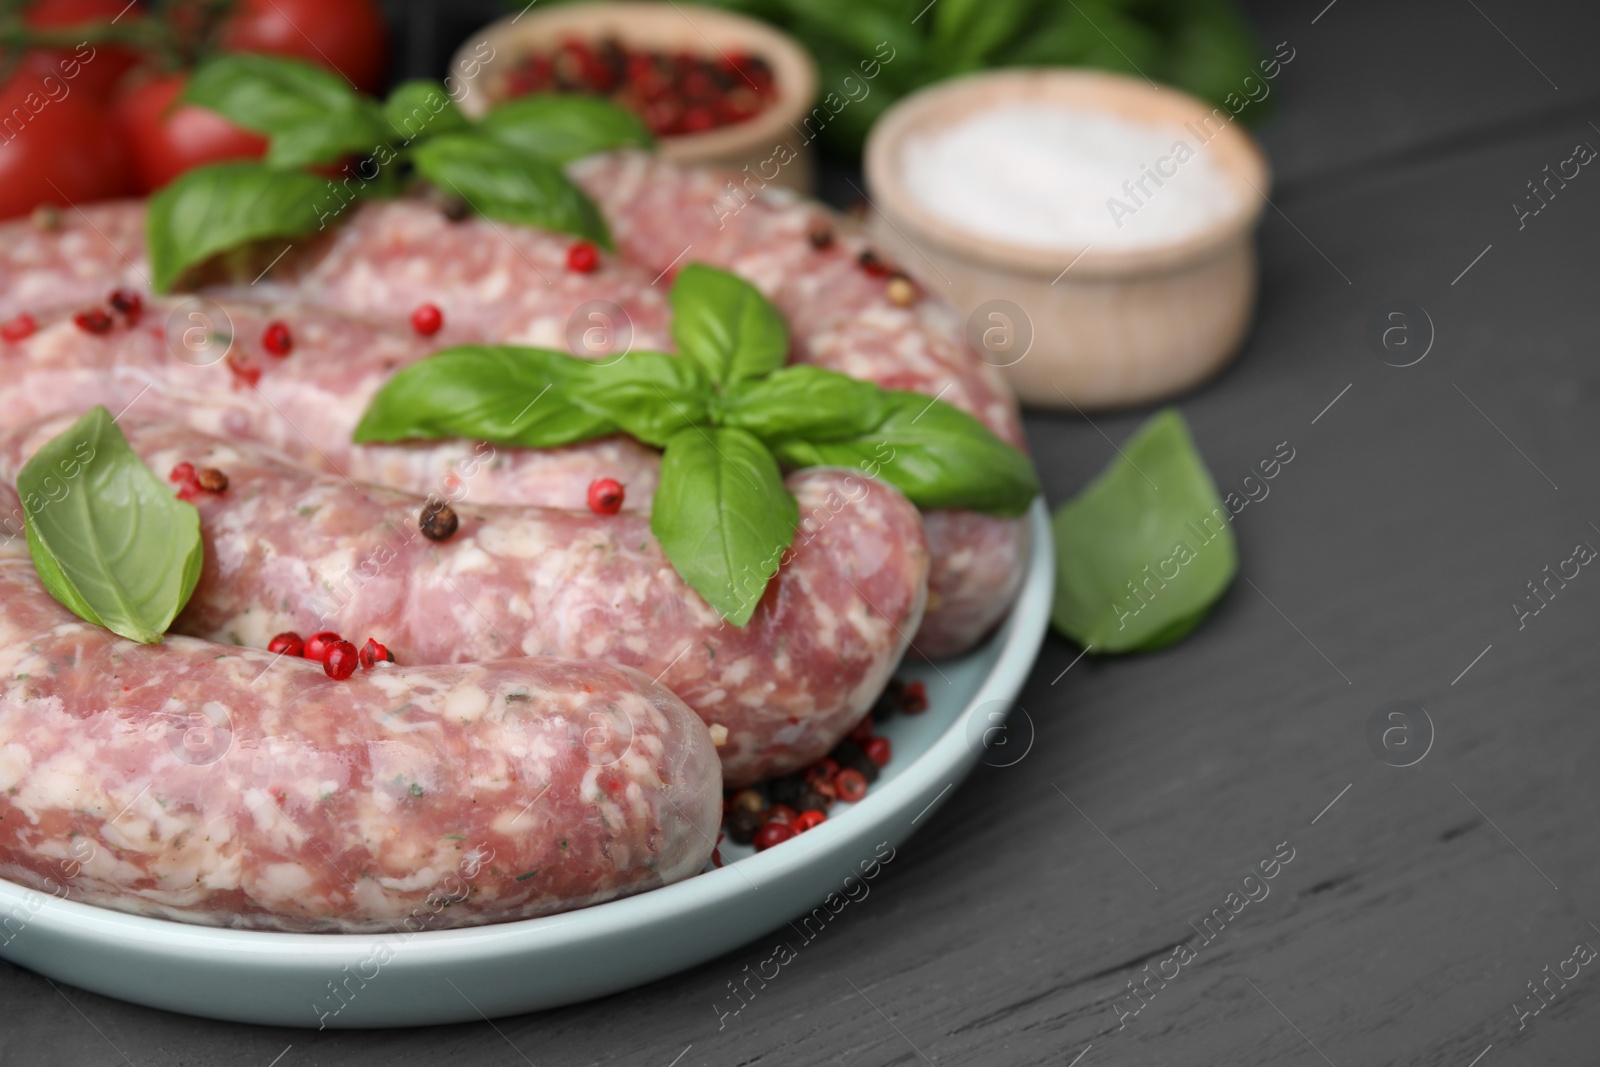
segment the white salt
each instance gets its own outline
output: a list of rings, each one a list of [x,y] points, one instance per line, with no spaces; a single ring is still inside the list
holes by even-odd
[[[976,234],[1020,245],[1065,251],[1138,248],[1181,240],[1237,210],[1241,196],[1205,145],[1209,131],[1192,126],[1143,124],[1103,112],[1032,103],[1010,103],[976,113],[933,134],[908,138],[900,161],[908,191],[925,208],[951,224]]]

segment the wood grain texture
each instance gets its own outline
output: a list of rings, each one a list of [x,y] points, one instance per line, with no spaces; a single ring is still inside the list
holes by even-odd
[[[1600,800],[1596,788],[1600,573],[1587,568],[1519,631],[1512,601],[1600,526],[1600,303],[1595,296],[1600,175],[1586,170],[1520,231],[1509,203],[1580,139],[1600,147],[1600,70],[1590,58],[1600,13],[1577,5],[1340,0],[1317,18],[1322,1],[1258,7],[1263,39],[1299,50],[1274,85],[1280,112],[1262,135],[1282,181],[1261,235],[1264,288],[1256,330],[1239,364],[1181,405],[1224,492],[1287,440],[1296,456],[1236,520],[1243,572],[1210,621],[1185,643],[1151,657],[1070,665],[1078,650],[1052,637],[1021,701],[1036,744],[1017,766],[980,769],[845,912],[722,1029],[713,1007],[782,934],[645,988],[556,1012],[417,1032],[311,1033],[217,1024],[119,1004],[0,964],[0,1064],[341,1064],[915,1065],[1141,1066],[1585,1067],[1600,1060],[1600,968],[1591,963],[1521,1030],[1512,1007],[1582,939],[1600,946]],[[1057,503],[1084,485],[1147,413],[1095,419],[1037,414],[1027,424],[1048,494]],[[1296,851],[1263,900],[1249,904],[1120,1030],[1113,1003],[1238,887],[1246,871],[1286,840]],[[1393,698],[1421,703],[1437,730],[1432,751],[1412,768],[1386,766],[1367,745],[1367,718]],[[1428,358],[1406,369],[1382,364],[1366,340],[1367,323],[1397,299],[1423,305],[1438,335]],[[439,6],[440,26],[470,5]]]

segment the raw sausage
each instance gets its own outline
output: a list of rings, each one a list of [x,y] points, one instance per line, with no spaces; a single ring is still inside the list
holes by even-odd
[[[315,663],[176,635],[157,646],[137,646],[77,619],[44,592],[19,537],[0,538],[0,877],[118,910],[223,926],[338,932],[410,931],[512,920],[580,907],[684,879],[700,871],[711,853],[722,811],[718,760],[703,724],[669,691],[625,666],[543,657],[463,665],[378,668],[335,683]],[[10,515],[18,498],[0,487],[0,510]]]
[[[593,659],[633,667],[669,687],[709,725],[729,731],[721,752],[726,781],[733,786],[797,770],[826,754],[866,712],[898,663],[923,611],[928,563],[918,512],[896,489],[848,471],[815,467],[786,479],[804,517],[795,544],[747,627],[729,626],[670,568],[642,513],[599,516],[590,512],[530,507],[460,506],[460,530],[445,543],[433,543],[418,533],[419,497],[294,467],[248,444],[226,442],[174,425],[144,423],[129,415],[120,422],[131,446],[160,475],[182,462],[222,470],[227,490],[196,495],[206,547],[203,577],[174,631],[262,649],[277,632],[334,629],[359,643],[374,635],[404,664],[473,662],[523,655]],[[0,438],[0,479],[10,480],[33,450],[71,425],[69,414]]]

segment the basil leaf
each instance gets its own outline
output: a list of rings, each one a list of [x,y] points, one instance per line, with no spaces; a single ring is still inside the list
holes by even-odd
[[[611,248],[609,233],[595,205],[552,164],[475,132],[444,134],[417,144],[413,157],[418,172],[444,192],[462,197],[475,211],[497,219],[585,237]]]
[[[760,379],[737,383],[728,390],[721,416],[723,424],[746,429],[765,442],[795,438],[810,441],[847,439],[867,434],[882,423],[887,413],[887,398],[877,386],[834,371],[807,365],[782,368]]]
[[[951,70],[974,69],[998,50],[1016,37],[1033,12],[1035,4],[1026,0],[1015,0],[997,4],[989,0],[943,0],[932,13],[934,43],[947,61]]]
[[[470,124],[441,82],[425,79],[407,80],[396,86],[382,106],[383,117],[401,144],[408,144],[424,135],[434,136],[470,129]]]
[[[154,292],[166,293],[186,270],[223,251],[266,237],[295,237],[321,227],[344,207],[344,202],[330,192],[326,179],[303,173],[277,170],[252,162],[221,163],[189,171],[150,196],[146,220],[147,242]]]
[[[204,63],[194,71],[183,93],[183,100],[216,111],[238,125],[271,137],[266,161],[270,166],[290,168],[332,161],[352,152],[370,153],[389,138],[377,108],[334,73],[305,62],[257,54],[239,53],[221,56]]]
[[[1081,494],[1057,511],[1053,520],[1057,569],[1053,622],[1063,633],[1097,653],[1146,651],[1179,639],[1195,627],[1229,585],[1237,569],[1237,551],[1230,517],[1179,413],[1171,408],[1152,417],[1120,454]]]
[[[653,139],[647,127],[630,111],[602,98],[572,94],[538,94],[515,99],[495,106],[481,120],[479,128],[495,140],[560,165],[593,153],[626,146],[651,147]]]
[[[855,467],[900,489],[911,501],[924,508],[960,508],[1007,516],[1023,514],[1039,490],[1038,479],[1026,455],[994,436],[980,421],[948,404],[915,392],[885,391],[886,416],[874,429],[858,436],[834,441],[811,441],[795,438],[772,442],[773,452],[786,467],[825,466]]]
[[[465,345],[441,351],[400,371],[381,388],[366,410],[353,435],[355,443],[394,442],[412,439],[473,438],[516,447],[558,447],[616,433],[619,428],[607,419],[571,404],[569,394],[573,380],[589,369],[582,361],[556,351],[512,346]]]
[[[778,466],[770,452],[753,436],[740,429],[691,427],[676,433],[667,443],[653,504],[651,528],[677,573],[734,626],[746,626],[793,538],[798,519],[798,504],[785,488]]]
[[[614,363],[599,365],[583,364],[584,374],[563,397],[601,419],[607,419],[641,441],[661,448],[678,431],[706,420],[710,385],[694,363],[681,357],[653,352],[636,352]]]
[[[38,451],[21,469],[16,486],[26,514],[26,537],[38,576],[52,596],[84,620],[105,627],[123,637],[145,643],[158,642],[194,590],[204,561],[197,509],[175,497],[132,450],[104,407],[95,407]]]
[[[669,296],[673,314],[671,333],[680,353],[698,362],[714,383],[721,385],[763,375],[785,364],[790,340],[786,324],[777,309],[751,284],[730,273],[693,262],[680,271]]]

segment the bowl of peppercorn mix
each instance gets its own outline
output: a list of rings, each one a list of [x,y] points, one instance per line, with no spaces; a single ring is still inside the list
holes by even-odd
[[[464,44],[451,68],[475,71],[461,105],[474,118],[496,103],[535,93],[581,93],[605,97],[635,113],[656,138],[660,155],[675,161],[748,172],[759,181],[809,193],[814,183],[814,160],[802,124],[818,93],[815,61],[794,39],[766,24],[726,11],[676,2],[597,2],[551,8],[500,19]],[[479,50],[485,44],[494,50],[486,62]]]

